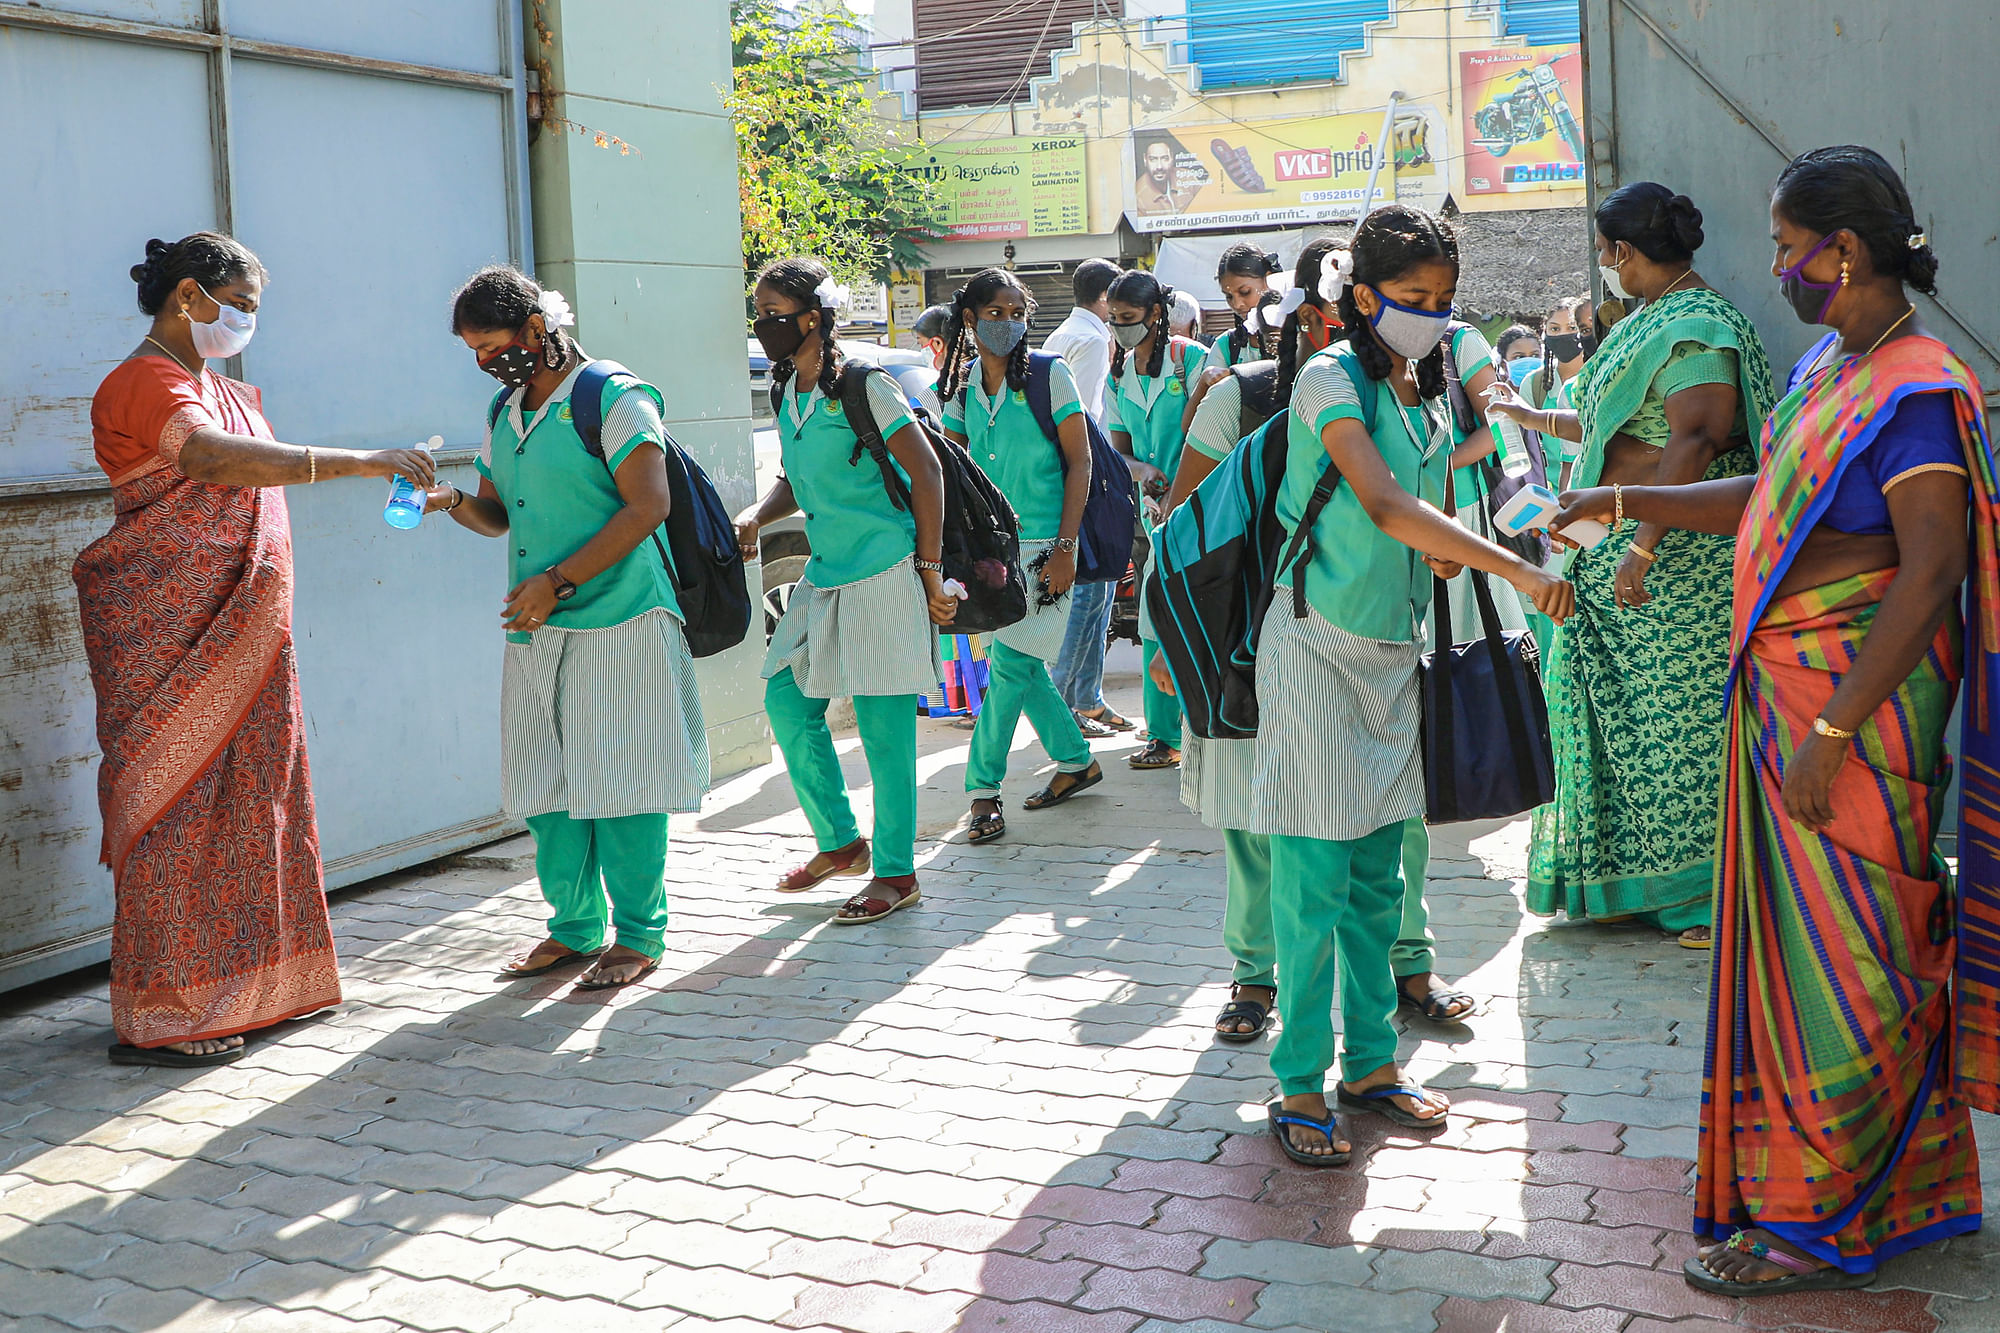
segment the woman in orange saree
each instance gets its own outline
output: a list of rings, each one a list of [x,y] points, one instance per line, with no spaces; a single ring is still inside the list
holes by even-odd
[[[293,555],[282,485],[344,475],[431,474],[421,451],[354,452],[280,444],[264,418],[257,389],[207,371],[206,358],[236,355],[249,340],[264,274],[254,255],[229,237],[199,232],[172,245],[150,241],[147,262],[132,269],[142,310],[155,317],[149,336],[102,383],[91,408],[95,455],[113,485],[115,526],[81,553],[73,569],[97,707],[104,861],[112,870],[115,898],[110,989],[117,1063],[168,1065],[220,1064],[241,1056],[244,1033],[336,1004],[341,992],[325,902],[291,632]]]
[[[1846,146],[1809,152],[1785,169],[1773,196],[1774,271],[1801,319],[1834,327],[1801,361],[1762,435],[1758,476],[1672,502],[1626,487],[1627,512],[1709,531],[1739,515],[1710,1009],[1693,1228],[1711,1242],[1683,1267],[1691,1285],[1720,1294],[1753,1296],[1868,1285],[1889,1257],[1979,1228],[1983,1201],[1969,1109],[2000,1106],[2000,863],[1993,834],[2000,831],[2000,737],[1991,715],[2000,667],[2000,503],[1979,383],[1964,362],[1922,328],[1904,286],[1932,292],[1937,265],[1896,172],[1873,151]],[[1951,771],[1947,728],[1961,678],[1969,685],[1961,748],[1966,778],[1956,877],[1935,848]],[[1956,602],[1969,570],[1964,618]]]

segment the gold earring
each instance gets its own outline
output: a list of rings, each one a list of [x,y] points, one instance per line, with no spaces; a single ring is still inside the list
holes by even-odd
[[[1850,261],[1843,260],[1842,265],[1840,279],[1840,285],[1844,288],[1849,284],[1850,278]]]

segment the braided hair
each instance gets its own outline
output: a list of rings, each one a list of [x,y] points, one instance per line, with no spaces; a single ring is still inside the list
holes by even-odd
[[[1852,230],[1869,252],[1875,271],[1901,280],[1921,292],[1935,296],[1938,260],[1917,220],[1907,188],[1892,165],[1877,152],[1856,144],[1814,149],[1791,161],[1780,175],[1773,190],[1774,205],[1791,223],[1824,235],[1843,229]]]
[[[956,292],[949,307],[950,315],[941,336],[946,346],[945,361],[939,373],[937,393],[940,403],[951,401],[964,389],[980,359],[973,332],[978,309],[992,300],[1000,291],[1010,288],[1020,293],[1030,318],[1035,308],[1034,299],[1015,272],[991,266],[977,273],[967,284]],[[1015,390],[1026,389],[1029,369],[1028,340],[1024,335],[1009,355],[1006,377],[1008,385]]]
[[[765,286],[799,304],[802,313],[816,308],[821,316],[816,333],[820,341],[821,361],[817,385],[823,395],[831,401],[838,396],[841,355],[836,338],[837,311],[819,303],[818,290],[832,276],[829,267],[817,258],[801,256],[774,261],[758,274],[757,286]],[[771,395],[774,402],[779,402],[795,369],[793,358],[787,358],[774,364],[770,372]]]
[[[1134,269],[1121,274],[1108,290],[1109,300],[1144,310],[1152,310],[1156,305],[1160,312],[1151,334],[1153,345],[1148,363],[1139,369],[1142,377],[1153,378],[1159,375],[1171,341],[1170,315],[1174,288],[1162,283],[1150,272]],[[1126,358],[1126,349],[1114,340],[1112,374],[1114,380],[1121,374]]]
[[[478,271],[459,288],[452,300],[451,330],[454,335],[498,331],[519,332],[533,316],[544,314],[539,304],[544,290],[535,279],[509,265],[492,265]],[[568,362],[575,347],[574,341],[545,316],[542,358],[549,369],[559,369]]]
[[[1252,243],[1240,242],[1229,246],[1220,257],[1216,275],[1218,286],[1227,277],[1234,276],[1266,279],[1283,271],[1283,263],[1277,256]],[[1237,313],[1234,326],[1224,335],[1226,359],[1233,363],[1253,338],[1243,314]]]
[[[1366,283],[1374,287],[1397,279],[1423,263],[1444,262],[1456,270],[1460,262],[1456,233],[1450,224],[1423,210],[1400,204],[1388,204],[1375,209],[1359,224],[1352,239],[1353,279],[1340,295],[1337,309],[1363,372],[1376,381],[1386,380],[1398,358],[1381,340],[1370,321],[1359,312],[1355,296],[1355,284]],[[1417,389],[1421,398],[1436,399],[1446,392],[1443,339],[1417,362]]]
[[[1303,299],[1332,321],[1338,322],[1319,291],[1324,266],[1329,256],[1342,247],[1336,238],[1324,235],[1308,243],[1302,251],[1294,272],[1294,289],[1302,293]],[[1288,405],[1299,365],[1300,318],[1296,309],[1286,317],[1279,335],[1277,354],[1278,367],[1276,401],[1281,405]]]
[[[144,262],[131,267],[128,274],[137,286],[137,303],[144,314],[158,316],[175,287],[184,279],[192,278],[207,291],[251,275],[263,280],[268,276],[260,260],[236,239],[221,233],[201,230],[172,243],[156,238],[146,241]]]

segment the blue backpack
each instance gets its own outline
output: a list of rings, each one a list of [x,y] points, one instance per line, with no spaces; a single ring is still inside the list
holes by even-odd
[[[1166,519],[1154,537],[1154,563],[1144,590],[1152,624],[1190,730],[1206,739],[1242,739],[1256,736],[1259,720],[1255,681],[1258,633],[1279,582],[1310,557],[1312,528],[1339,485],[1340,473],[1328,458],[1289,543],[1275,509],[1287,464],[1290,412],[1281,411],[1247,435]],[[1348,350],[1335,352],[1358,389],[1366,428],[1373,431],[1376,389]],[[1294,615],[1306,615],[1305,580],[1299,577],[1293,590]]]
[[[1136,512],[1136,488],[1124,456],[1112,444],[1099,423],[1086,409],[1083,413],[1092,470],[1090,487],[1078,531],[1076,582],[1116,582],[1122,579],[1131,561]],[[1027,400],[1043,433],[1054,446],[1066,477],[1070,463],[1061,449],[1051,401],[1050,378],[1052,364],[1061,358],[1051,352],[1030,353]]]
[[[670,499],[664,546],[657,531],[652,538],[676,591],[690,654],[699,659],[738,645],[747,634],[752,612],[746,573],[733,522],[703,469],[668,435],[663,438]],[[605,384],[615,376],[638,383],[638,377],[617,362],[599,359],[590,361],[576,376],[570,400],[573,425],[588,452],[611,470],[602,445],[602,397]],[[489,432],[497,422],[512,392],[503,390],[495,399],[489,412]]]

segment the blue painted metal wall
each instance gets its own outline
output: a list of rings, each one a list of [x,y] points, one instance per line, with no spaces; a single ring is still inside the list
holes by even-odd
[[[453,451],[444,474],[467,486],[491,385],[446,328],[450,291],[481,263],[529,260],[519,0],[344,0],[260,0],[226,6],[227,31],[200,0],[56,0],[0,19],[0,102],[35,109],[36,133],[0,135],[0,177],[15,183],[0,264],[0,384],[0,650],[0,989],[105,956],[112,886],[98,859],[94,710],[68,569],[77,551],[111,525],[111,501],[90,449],[89,397],[146,331],[127,272],[149,239],[223,226],[257,250],[271,273],[255,341],[231,372],[258,385],[280,439],[342,447],[387,447],[442,434]],[[402,534],[382,523],[383,483],[355,479],[290,490],[297,572],[294,628],[324,856],[336,887],[486,839],[502,826],[498,786],[499,601],[505,581],[501,547],[441,524]]]
[[[1498,0],[1506,36],[1523,38],[1530,45],[1548,45],[1578,42],[1580,38],[1581,9],[1579,0]]]

